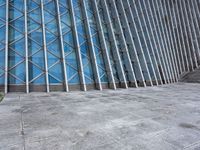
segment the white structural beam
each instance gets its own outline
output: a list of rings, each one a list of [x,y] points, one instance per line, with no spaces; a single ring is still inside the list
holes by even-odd
[[[157,61],[155,57],[155,54],[153,49],[152,44],[150,40],[149,31],[148,31],[146,22],[144,18],[144,13],[141,13],[141,17],[142,16],[140,19],[139,9],[142,9],[139,1],[138,0],[138,5],[136,5],[136,1],[134,0],[133,0],[133,4],[136,11],[139,22],[139,25],[141,30],[142,36],[144,40],[144,44],[146,48],[147,52],[151,65],[153,72],[153,73],[155,80],[155,81],[158,86],[158,77],[160,80],[161,78],[159,73],[159,75],[157,78],[156,70],[155,72],[156,69],[159,70],[158,67]],[[147,33],[146,31],[147,36],[145,36],[144,29],[145,27],[147,31]],[[148,38],[149,39],[150,47],[148,47],[147,42]],[[150,54],[150,48],[152,51],[152,57]],[[142,20],[144,24],[144,27],[142,26]]]
[[[161,50],[157,52],[160,53],[162,60],[161,58],[163,65],[163,70],[165,71],[161,71],[164,73],[165,77],[165,79],[166,83],[170,83],[170,71],[169,66],[167,62],[167,59],[164,46],[163,44],[164,42],[162,37],[161,32],[158,21],[158,19],[154,13],[155,13],[155,11],[153,7],[151,7],[149,0],[145,4],[145,0],[143,0],[143,4],[144,2],[146,9],[148,6],[150,14],[147,12],[146,12],[148,16],[148,18],[152,17],[151,18],[150,20],[149,18],[149,22],[152,22],[152,26],[150,23],[150,27],[151,25],[153,29],[152,30],[152,34],[154,34],[153,37],[156,37],[152,39],[155,40],[154,43],[156,45],[156,49],[157,49]]]
[[[76,53],[78,60],[78,70],[80,78],[81,89],[84,91],[87,91],[86,83],[85,80],[83,66],[80,47],[78,40],[78,34],[76,24],[75,18],[75,14],[73,4],[73,0],[69,0],[69,7],[72,20],[73,32],[75,44]]]
[[[115,89],[116,89],[116,86],[114,77],[112,68],[109,56],[108,49],[106,44],[105,37],[103,31],[103,29],[100,16],[96,0],[91,1],[93,2],[93,8],[95,12],[94,14],[97,22],[97,26],[99,33],[98,31],[100,38],[100,42],[102,49],[103,47],[102,51],[105,59],[104,58],[105,62],[105,66],[107,71],[109,83],[109,87]]]
[[[180,11],[178,4],[178,1],[176,0],[175,3],[176,1],[175,6],[176,9],[174,10],[176,10],[177,20],[179,27],[178,25],[179,28],[177,29],[180,29],[180,35],[181,35],[180,39],[182,43],[181,44],[183,48],[182,50],[184,54],[185,58],[185,64],[186,64],[185,68],[185,72],[189,71],[190,70],[189,65],[189,58],[187,56],[187,51],[186,46],[184,40],[185,37],[184,36],[182,24],[181,22]]]
[[[117,46],[116,39],[115,37],[113,28],[111,22],[111,17],[110,17],[108,8],[107,4],[105,0],[103,0],[101,1],[103,8],[104,12],[106,15],[106,20],[107,18],[106,22],[108,26],[109,29],[109,33],[113,48],[112,50],[115,50],[115,52],[113,52],[113,56],[114,56],[117,64],[118,72],[119,70],[120,85],[121,87],[128,88],[127,81],[125,75],[125,70],[124,72],[122,61],[120,56],[118,47]]]
[[[150,41],[152,51],[156,50],[155,51],[155,58],[157,58],[156,62],[157,62],[157,68],[160,73],[161,83],[162,85],[162,82],[166,83],[167,83],[167,78],[166,80],[167,76],[167,72],[164,59],[163,56],[162,49],[161,51],[160,41],[157,45],[156,40],[157,37],[158,38],[158,34],[155,25],[155,21],[153,20],[155,20],[152,14],[152,11],[150,7],[147,7],[148,6],[147,3],[146,4],[144,0],[143,0],[139,2],[140,4],[140,9],[142,9],[141,4],[142,2],[143,4],[144,14],[142,15],[143,17],[144,23],[145,21],[146,26],[145,26],[148,32],[148,38]],[[149,26],[149,29],[146,27]],[[146,14],[146,18],[144,17]],[[151,17],[152,21],[150,19]],[[154,32],[153,30],[154,27]],[[155,30],[155,35],[154,33]],[[146,9],[148,8],[148,10]],[[152,36],[152,40],[151,38]],[[153,48],[155,47],[155,49]],[[159,51],[160,49],[160,53]],[[160,67],[159,65],[160,63]],[[152,22],[154,23],[151,23]],[[154,47],[153,46],[154,44]],[[157,57],[156,56],[157,54]]]
[[[194,65],[194,66],[193,70],[194,69],[198,67],[197,60],[197,58],[195,50],[194,42],[193,41],[192,32],[190,24],[188,17],[188,12],[186,8],[185,0],[182,0],[184,1],[180,4],[182,5],[185,18],[184,20],[185,20],[187,25],[185,25],[186,29],[186,31],[185,29],[188,38],[188,42],[190,46],[191,51],[192,50],[191,54],[192,52],[191,56],[192,54],[194,55],[190,57],[192,57]]]
[[[45,28],[44,13],[44,8],[43,4],[44,6],[44,1],[42,0],[40,0],[41,6],[41,13],[42,17],[41,15],[42,21],[41,19],[42,24],[42,28],[43,42],[44,59],[45,65],[45,75],[46,85],[46,89],[47,93],[50,92],[49,85],[49,80],[48,67],[47,52],[46,37],[46,33],[44,32],[46,32]]]
[[[24,27],[25,31],[24,35],[25,37],[25,74],[26,78],[25,81],[26,93],[29,93],[29,66],[28,68],[29,59],[28,54],[29,56],[28,51],[28,30],[27,21],[28,23],[27,16],[27,0],[24,0],[24,19],[25,23],[24,21],[25,29]]]
[[[67,91],[69,91],[68,82],[67,73],[66,69],[67,70],[66,66],[65,55],[63,41],[63,36],[61,23],[60,14],[59,4],[58,0],[56,0],[55,4],[56,3],[57,19],[58,24],[59,36],[59,40],[61,52],[61,58],[62,56],[61,61],[63,67],[63,71],[64,81],[65,91],[69,92]]]
[[[128,49],[130,56],[133,68],[134,68],[135,76],[136,76],[136,80],[142,82],[143,85],[145,85],[145,80],[143,75],[141,66],[137,51],[135,45],[133,38],[128,20],[122,0],[117,0],[119,1],[115,2],[117,7],[120,19],[121,24],[125,35],[125,38],[126,42],[128,47],[129,45]]]
[[[180,55],[179,62],[181,66],[180,65],[181,69],[180,67],[181,71],[181,75],[184,71],[185,72],[186,65],[183,54],[184,50],[183,46],[182,46],[181,42],[180,38],[181,40],[180,34],[181,30],[180,32],[178,25],[178,19],[175,11],[176,5],[175,7],[176,4],[171,8],[169,4],[168,4],[169,6],[168,5],[169,9],[170,13],[171,13],[171,18],[173,18],[172,25],[173,23],[172,27],[173,25],[173,30],[175,41],[177,47],[178,55]],[[168,3],[173,3],[171,0]]]
[[[116,26],[115,30],[119,36],[120,51],[122,54],[124,59],[123,62],[125,63],[128,79],[129,77],[129,84],[130,82],[129,86],[133,86],[134,83],[134,86],[138,87],[136,79],[133,68],[131,61],[129,51],[128,53],[128,49],[124,35],[122,27],[120,23],[120,21],[118,13],[117,13],[118,11],[115,4],[114,0],[109,0],[110,4],[114,4],[112,5],[113,11],[113,13],[110,13],[111,16],[114,21],[115,19],[115,28]]]
[[[174,55],[175,60],[177,60],[176,63],[178,68],[177,69],[177,73],[179,78],[180,74],[182,74],[182,65],[180,57],[181,56],[179,52],[178,46],[178,42],[175,34],[176,34],[174,22],[174,18],[173,18],[171,10],[174,8],[172,7],[170,7],[170,2],[169,0],[167,1],[163,0],[165,1],[163,1],[165,10],[169,19],[168,24],[170,32],[170,36],[173,49]]]
[[[185,35],[184,39],[186,40],[186,44],[187,48],[186,50],[189,56],[190,64],[190,70],[194,70],[194,64],[191,52],[191,47],[189,43],[187,30],[185,17],[187,16],[184,16],[183,5],[182,7],[182,2],[181,2],[178,0],[177,1],[177,5],[178,3],[180,10],[179,8],[181,18],[182,18],[183,33]]]
[[[146,72],[145,82],[144,86],[148,85],[147,84],[147,77],[149,81],[148,81],[150,84],[150,86],[153,86],[152,80],[151,78],[149,69],[147,63],[144,53],[140,39],[140,37],[138,33],[138,31],[135,20],[134,19],[134,18],[131,6],[129,2],[129,0],[125,0],[124,2],[126,6],[127,14],[128,14],[130,18],[129,17],[129,22],[132,34],[136,33],[135,34],[135,35],[138,41],[139,47],[138,51],[142,52],[141,53],[141,55],[140,59],[142,59],[144,64],[145,68],[143,68],[143,74],[145,77],[144,73]]]
[[[83,13],[84,23],[85,23],[86,35],[88,42],[87,42],[89,47],[91,59],[92,61],[92,66],[94,75],[95,83],[97,89],[102,90],[102,86],[100,78],[99,70],[98,68],[96,56],[95,51],[94,45],[92,39],[91,31],[89,26],[90,26],[89,20],[88,17],[89,13],[88,15],[86,8],[86,4],[85,0],[80,0],[82,8],[81,8]]]
[[[167,37],[167,33],[163,23],[163,14],[161,8],[158,3],[157,0],[153,1],[152,0],[153,6],[153,8],[155,3],[155,8],[153,9],[157,10],[156,14],[158,15],[159,24],[157,25],[159,25],[161,30],[161,35],[162,33],[164,43],[163,44],[165,48],[166,56],[168,60],[168,64],[170,68],[170,72],[171,74],[170,78],[171,82],[175,82],[175,76],[174,69],[175,71],[174,67],[175,67],[173,64],[173,60],[170,54],[170,49]]]
[[[5,28],[6,26],[5,37],[5,75],[4,79],[5,77],[4,88],[4,93],[7,93],[8,91],[8,38],[9,28],[8,30],[9,24],[9,0],[6,0],[6,23]]]

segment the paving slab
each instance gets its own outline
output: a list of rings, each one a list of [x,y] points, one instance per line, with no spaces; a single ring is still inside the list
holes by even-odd
[[[0,150],[90,150],[180,150],[184,149],[191,150],[200,150],[200,84],[190,83],[177,83],[155,87],[139,88],[135,88],[99,91],[95,90],[86,92],[76,91],[67,93],[63,92],[43,93],[32,93],[28,94],[20,93],[10,93],[6,95],[4,99],[0,104]]]

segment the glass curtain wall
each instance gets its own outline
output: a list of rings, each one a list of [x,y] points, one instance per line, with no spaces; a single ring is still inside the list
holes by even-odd
[[[92,0],[91,0],[0,0],[0,91],[6,92],[18,91],[23,92],[42,91],[46,92],[55,91],[70,91],[76,89],[80,89],[86,91],[92,88],[101,90],[106,87],[111,87],[111,84],[119,88],[126,88],[136,86],[152,86],[160,84],[171,83],[177,82],[181,74],[193,70],[199,66],[200,59],[199,26],[199,4],[198,0],[194,0],[189,2],[185,0],[181,4],[179,0]]]

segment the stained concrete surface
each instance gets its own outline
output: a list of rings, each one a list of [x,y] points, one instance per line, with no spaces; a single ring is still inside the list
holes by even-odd
[[[179,83],[177,84],[166,85],[155,87],[125,89],[97,91],[61,93],[48,93],[12,94],[8,94],[0,105],[0,149],[3,150],[89,150],[178,150],[182,149],[191,150],[200,150],[200,84],[186,83]]]

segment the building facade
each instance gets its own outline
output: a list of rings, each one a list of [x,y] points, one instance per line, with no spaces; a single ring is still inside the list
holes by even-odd
[[[143,87],[177,82],[180,76],[185,73],[199,67],[200,61],[200,0],[0,0],[0,91],[6,92],[27,92],[42,91],[46,92],[55,91],[64,91],[98,89],[100,90],[108,88],[114,89],[118,88]]]

